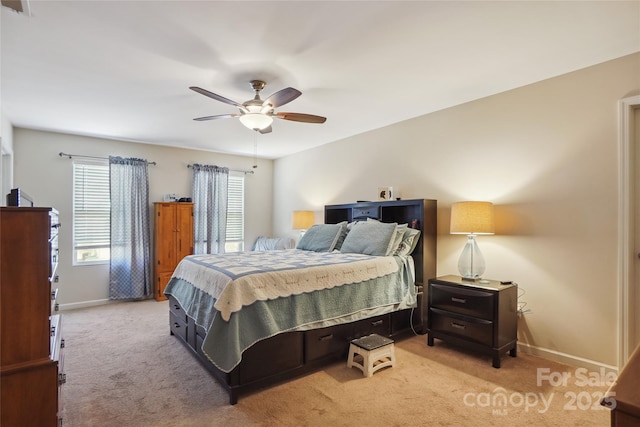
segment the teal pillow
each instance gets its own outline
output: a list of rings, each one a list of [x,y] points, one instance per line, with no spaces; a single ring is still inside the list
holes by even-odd
[[[336,246],[344,237],[346,230],[347,222],[345,221],[337,224],[317,224],[308,229],[301,238],[296,247],[298,249],[319,252],[330,252],[334,250]]]
[[[385,223],[374,221],[367,221],[354,224],[344,240],[340,251],[346,253],[359,253],[369,255],[382,256],[386,256],[391,254],[395,240],[397,223]]]
[[[396,230],[395,238],[392,244],[392,246],[388,254],[395,255],[398,250],[399,246],[400,246],[408,226],[407,222],[403,224],[398,224]],[[371,218],[367,218],[367,222],[382,222],[378,220]]]

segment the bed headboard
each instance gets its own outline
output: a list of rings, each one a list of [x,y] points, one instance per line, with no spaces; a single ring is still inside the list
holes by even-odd
[[[421,232],[419,241],[412,255],[416,270],[416,286],[422,286],[428,279],[436,277],[437,200],[425,199],[413,199],[409,200],[382,201],[378,202],[363,202],[348,204],[326,205],[324,209],[324,222],[328,224],[372,218],[389,223],[395,222],[399,224],[407,223],[412,228],[419,229]]]

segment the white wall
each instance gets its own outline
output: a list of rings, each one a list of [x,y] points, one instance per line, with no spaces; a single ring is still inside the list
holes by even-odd
[[[16,128],[14,132],[14,185],[21,188],[35,199],[38,206],[53,206],[59,211],[62,225],[60,233],[59,301],[63,309],[105,302],[108,296],[109,265],[72,266],[72,160],[60,157],[58,152],[101,157],[112,155],[143,158],[156,162],[157,166],[149,166],[150,202],[161,201],[163,194],[174,193],[180,197],[190,197],[192,173],[186,166],[193,163],[214,164],[240,170],[252,170],[253,158],[147,144],[134,143]],[[260,234],[270,235],[272,228],[272,188],[273,160],[259,160],[254,174],[245,174],[245,248],[249,249]]]
[[[12,187],[13,181],[13,128],[11,124],[4,113],[0,110],[0,206],[6,206],[6,195]]]
[[[276,234],[296,236],[290,225],[291,211],[299,209],[316,210],[316,222],[323,222],[322,205],[376,199],[377,187],[392,186],[402,198],[430,198],[438,200],[438,275],[457,274],[457,260],[467,237],[448,235],[450,204],[464,200],[487,200],[496,204],[496,236],[479,236],[478,241],[487,262],[485,277],[500,280],[515,280],[525,293],[521,298],[532,311],[519,320],[519,342],[530,351],[570,363],[617,366],[617,213],[618,202],[617,101],[640,93],[640,53],[582,70],[339,141],[277,160],[274,166],[274,229]]]

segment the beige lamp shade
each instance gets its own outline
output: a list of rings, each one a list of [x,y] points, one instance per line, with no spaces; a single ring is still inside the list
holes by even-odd
[[[451,213],[450,234],[494,234],[495,229],[494,222],[494,209],[493,204],[489,202],[471,201],[454,203],[451,207]]]
[[[314,224],[315,220],[315,216],[313,211],[293,211],[292,220],[292,229],[298,229],[305,230],[309,228]]]

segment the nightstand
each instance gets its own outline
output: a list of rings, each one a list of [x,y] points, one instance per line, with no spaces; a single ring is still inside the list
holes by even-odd
[[[500,368],[502,354],[508,352],[513,357],[517,357],[517,286],[513,284],[505,284],[491,280],[486,283],[462,280],[460,276],[443,276],[428,280],[427,344],[433,347],[435,338],[475,351],[493,356],[493,368]]]

